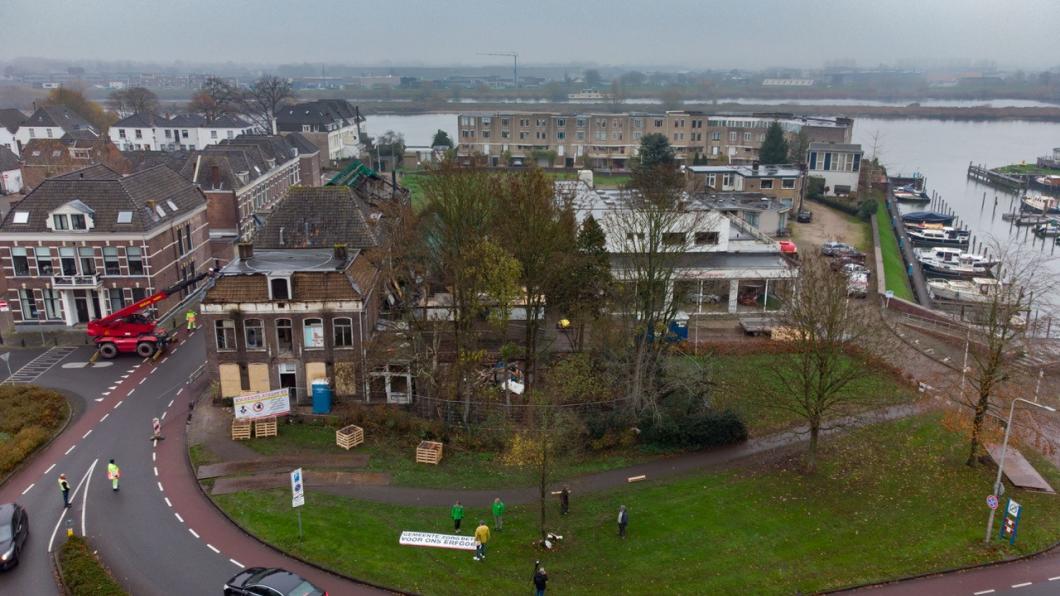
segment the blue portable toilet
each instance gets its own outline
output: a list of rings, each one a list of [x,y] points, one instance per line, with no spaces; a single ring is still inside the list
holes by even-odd
[[[327,379],[319,379],[312,382],[312,412],[315,414],[326,414],[331,411],[332,399],[332,390]]]

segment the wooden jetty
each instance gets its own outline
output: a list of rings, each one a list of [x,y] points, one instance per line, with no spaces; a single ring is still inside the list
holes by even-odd
[[[967,177],[974,180],[991,186],[1003,188],[1010,190],[1020,190],[1026,186],[1025,181],[1020,177],[1013,176],[997,172],[980,165],[976,165],[970,162],[967,173]]]
[[[1056,218],[1039,215],[1029,215],[1021,213],[1002,213],[1002,221],[1010,222],[1017,226],[1031,226],[1041,224]]]

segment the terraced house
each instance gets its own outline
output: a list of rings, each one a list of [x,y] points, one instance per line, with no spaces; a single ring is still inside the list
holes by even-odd
[[[0,254],[7,298],[17,325],[76,326],[110,313],[211,266],[207,252],[206,198],[201,191],[170,169],[161,165],[126,177],[99,164],[44,181],[13,208],[0,225]],[[158,313],[163,314],[177,306],[185,292],[156,304]]]

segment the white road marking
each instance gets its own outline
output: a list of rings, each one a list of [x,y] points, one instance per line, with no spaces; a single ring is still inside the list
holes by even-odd
[[[217,554],[220,554],[220,550],[215,547],[208,543],[207,542],[207,547],[211,550]]]
[[[46,475],[51,472],[51,470],[55,468],[56,464],[54,463],[43,473]]]
[[[1024,583],[1015,584],[1010,587],[1013,588],[1018,588],[1025,587],[1033,584],[1031,583],[1033,582],[1022,582]]]
[[[100,419],[100,423],[101,422],[105,421],[108,416],[109,418],[109,413],[107,413]]]
[[[163,486],[162,486],[160,482],[157,483],[160,491],[164,492]]]
[[[196,539],[200,538],[200,535],[193,530],[194,529],[189,528],[188,530]]]
[[[179,513],[174,512],[175,517],[182,523],[184,523],[184,521],[182,517],[181,517]]]
[[[135,388],[133,388],[127,393],[127,397],[132,395],[135,391]]]
[[[149,374],[153,374],[159,370],[159,368],[157,367],[153,368]]]
[[[142,385],[146,380],[146,377],[145,377],[141,379],[141,380],[138,384],[138,385]]]
[[[161,364],[163,364],[168,360],[169,356],[164,357],[160,363]]]
[[[30,491],[35,485],[35,483],[33,483],[27,487],[21,494],[22,495],[24,495]]]
[[[117,409],[123,402],[123,400],[119,400],[113,407],[113,409]]]
[[[81,523],[81,537],[87,536],[86,529],[86,513],[88,506],[88,493],[93,471],[98,459],[93,462],[93,463],[86,478],[85,485],[86,491],[83,497]]]
[[[172,350],[171,354],[175,354],[179,348],[180,347],[177,347]]]
[[[112,391],[116,389],[117,387],[117,385],[113,386],[108,387],[108,391]]]
[[[52,552],[54,540],[58,529],[66,515],[68,509],[64,508],[56,522],[48,544],[48,553]],[[70,502],[72,503],[76,497],[79,490],[82,484],[90,474],[98,461],[98,457],[88,469],[76,486],[70,498]]]
[[[165,413],[164,411],[161,417],[160,416],[160,421],[164,419],[167,413],[167,410]]]
[[[157,478],[158,474],[158,471],[157,466],[154,466],[153,468],[154,474]]]
[[[156,452],[153,451],[152,454],[152,460],[153,462],[156,461]]]
[[[164,499],[167,505],[168,506],[172,508],[172,504],[168,497],[165,497]]]
[[[986,590],[973,593],[973,596],[981,596],[993,593],[997,590],[991,589],[987,590]]]
[[[1048,581],[1056,581],[1060,580],[1060,576],[1058,576],[1054,577],[1048,578]]]
[[[73,445],[66,451],[64,455],[68,455],[71,452],[76,448],[76,444],[74,445]]]
[[[122,375],[121,377],[123,380],[128,378],[131,375],[129,374],[124,374],[126,375]]]
[[[235,560],[230,558],[230,562],[237,566],[237,567],[244,568],[245,566],[239,562]]]
[[[82,438],[85,439],[92,433],[92,429],[89,429],[83,436]]]
[[[102,392],[101,395],[105,397],[110,395],[111,392],[109,391],[105,391],[107,392]]]

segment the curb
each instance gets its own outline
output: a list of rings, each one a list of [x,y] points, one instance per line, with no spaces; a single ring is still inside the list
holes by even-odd
[[[58,550],[56,550],[51,553],[51,558],[55,579],[62,593],[66,596],[71,596],[71,592],[66,585],[63,579],[63,575],[62,566],[59,560]]]
[[[407,596],[422,596],[417,593],[404,591],[355,578],[280,549],[251,533],[233,519],[210,498],[203,488],[198,479],[194,479],[194,483],[202,495],[216,511],[220,513],[227,521],[245,535],[281,555],[324,572],[358,584],[395,594]],[[195,470],[190,459],[190,443],[187,439],[188,431],[187,423],[184,430],[186,447],[184,450],[185,462],[188,470],[194,475]]]
[[[73,412],[69,400],[64,391],[47,387],[38,386],[62,395],[66,403],[67,415],[63,425],[43,444],[39,446],[26,458],[2,478],[0,478],[0,486],[6,484],[11,478],[25,467],[36,458],[39,454],[45,450],[67,430],[73,418]]]
[[[847,586],[817,593],[822,595],[843,593],[895,585],[916,580],[935,577],[940,577],[957,573],[982,569],[1028,560],[1045,554],[1060,547],[1060,540],[1041,550],[1010,558],[928,572],[875,582]]]

